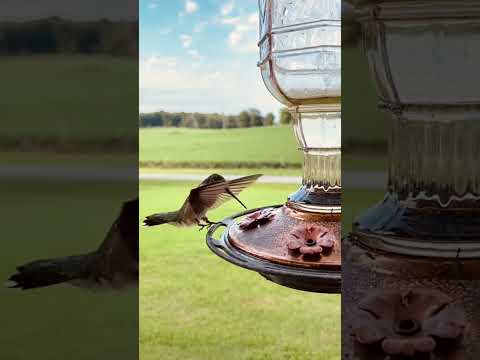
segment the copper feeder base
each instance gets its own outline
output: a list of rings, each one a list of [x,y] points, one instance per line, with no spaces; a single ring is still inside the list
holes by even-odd
[[[285,205],[277,205],[247,211],[226,219],[211,228],[207,235],[207,244],[214,253],[226,260],[234,264],[257,272],[267,279],[283,286],[305,291],[323,293],[340,293],[341,287],[341,229],[340,214],[319,213],[309,213],[296,211]],[[301,224],[313,224],[320,226],[335,238],[334,246],[316,257],[307,257],[291,251],[287,246],[292,229]],[[274,207],[275,215],[270,222],[246,230],[241,228],[236,220],[260,210],[268,209]],[[213,238],[214,233],[221,226],[227,227],[218,240]]]

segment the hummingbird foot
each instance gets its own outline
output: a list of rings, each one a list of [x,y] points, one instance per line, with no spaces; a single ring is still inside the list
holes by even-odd
[[[211,226],[217,224],[221,222],[213,222],[209,220],[209,219],[205,217],[205,218],[201,219],[205,222],[204,223],[200,223],[200,221],[198,224],[200,228],[199,227],[199,231],[201,231],[205,228],[210,229]]]
[[[200,224],[198,225],[199,227],[199,231],[201,231],[205,228],[207,228],[207,230],[213,225],[211,224]]]

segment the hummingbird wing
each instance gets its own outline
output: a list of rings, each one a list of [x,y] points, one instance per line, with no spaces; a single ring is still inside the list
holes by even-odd
[[[138,282],[138,262],[139,258],[138,243],[138,217],[139,205],[138,198],[123,204],[120,214],[112,225],[103,242],[98,249],[93,271],[95,276],[105,278],[116,288],[124,287]]]
[[[243,177],[228,181],[219,175],[213,174],[202,182],[198,187],[191,190],[188,201],[193,210],[198,214],[206,210],[209,210],[218,207],[227,201],[233,198],[240,202],[245,207],[241,201],[236,197],[240,192],[253,183],[262,175],[260,174],[252,175]]]
[[[122,203],[122,207],[119,214],[106,236],[98,251],[101,253],[107,252],[120,246],[125,247],[131,257],[138,261],[139,256],[138,243],[138,223],[135,222],[138,220],[139,202],[138,198]],[[117,236],[111,236],[113,235],[119,235]]]

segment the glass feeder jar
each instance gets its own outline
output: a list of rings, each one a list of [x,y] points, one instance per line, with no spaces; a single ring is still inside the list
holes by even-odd
[[[288,205],[299,210],[313,212],[341,212],[341,11],[341,0],[259,0],[260,16],[260,58],[259,65],[263,80],[267,88],[276,99],[287,106],[294,120],[294,130],[300,148],[304,154],[303,186],[289,197]]]
[[[206,240],[209,247],[215,254],[236,265],[260,273],[264,278],[281,285],[299,290],[323,293],[339,293],[341,289],[341,183],[340,177],[341,125],[340,98],[341,82],[341,0],[259,0],[260,20],[260,57],[259,66],[265,85],[277,100],[287,106],[294,120],[294,130],[300,148],[304,153],[304,173],[302,187],[290,196],[286,204],[253,209],[226,219],[209,229]],[[214,233],[219,226],[227,227],[220,238],[215,240]]]

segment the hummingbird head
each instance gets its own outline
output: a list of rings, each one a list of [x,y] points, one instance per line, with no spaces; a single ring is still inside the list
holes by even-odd
[[[212,182],[221,181],[225,181],[225,178],[222,176],[218,174],[214,173],[215,174],[210,175],[210,177],[209,177]]]

